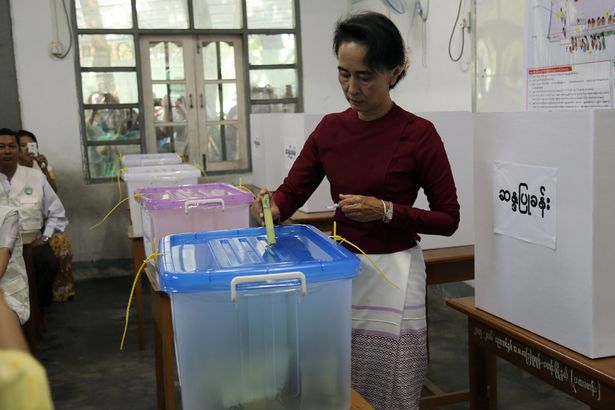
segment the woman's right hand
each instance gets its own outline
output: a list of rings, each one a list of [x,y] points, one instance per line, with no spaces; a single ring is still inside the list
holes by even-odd
[[[270,205],[272,216],[274,221],[278,219],[280,214],[278,206],[276,205],[270,192],[266,188],[262,188],[250,206],[250,210],[253,217],[261,227],[264,225],[264,217],[262,205],[262,198],[268,194],[270,198]]]
[[[37,155],[39,156],[34,157],[34,160],[36,160],[39,166],[43,172],[47,169],[47,166],[48,162],[45,156],[41,154]]]

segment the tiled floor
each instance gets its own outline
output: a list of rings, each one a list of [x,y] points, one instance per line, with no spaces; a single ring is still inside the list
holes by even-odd
[[[156,409],[155,373],[152,329],[147,288],[145,289],[146,337],[146,350],[140,352],[137,348],[134,311],[131,316],[126,343],[123,351],[118,351],[123,329],[126,304],[131,284],[131,277],[83,280],[77,283],[77,297],[71,302],[54,305],[48,321],[48,331],[37,352],[48,373],[57,410],[124,409],[135,410]],[[447,391],[467,388],[466,318],[444,305],[445,298],[471,295],[474,289],[464,284],[429,287],[428,292],[431,360],[429,378]],[[584,409],[588,407],[559,392],[537,379],[518,370],[506,362],[498,362],[498,396],[500,409],[513,410],[551,409],[562,410]],[[469,409],[467,402],[440,408],[452,410]]]

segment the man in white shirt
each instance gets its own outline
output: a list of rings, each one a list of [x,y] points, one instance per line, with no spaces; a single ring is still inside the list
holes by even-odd
[[[39,170],[18,165],[20,149],[17,136],[10,129],[2,128],[0,132],[0,185],[4,188],[0,190],[0,205],[12,206],[18,210],[20,222],[20,231],[24,247],[24,255],[27,263],[29,251],[31,252],[34,271],[36,275],[36,289],[38,304],[43,307],[50,306],[52,299],[52,286],[54,277],[58,269],[58,261],[48,243],[49,238],[56,232],[63,232],[68,223],[63,206],[59,198],[49,184],[44,174]]]

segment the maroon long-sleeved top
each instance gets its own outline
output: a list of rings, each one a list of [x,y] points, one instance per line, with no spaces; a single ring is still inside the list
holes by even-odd
[[[359,119],[356,112],[349,108],[344,112],[326,115],[309,137],[283,183],[272,195],[280,210],[280,219],[284,221],[306,202],[325,176],[330,181],[332,201],[337,203],[340,194],[355,194],[375,197],[394,203],[394,215],[390,224],[379,221],[363,223],[350,220],[338,209],[333,219],[337,222],[337,233],[370,254],[391,253],[410,248],[416,245],[420,233],[451,236],[457,228],[459,221],[459,205],[452,173],[442,141],[433,124],[394,105],[386,115],[373,121],[364,121]],[[424,190],[429,203],[430,211],[413,207],[420,188]]]

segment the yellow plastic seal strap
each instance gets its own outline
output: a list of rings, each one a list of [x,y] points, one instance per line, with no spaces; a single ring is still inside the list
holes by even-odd
[[[383,277],[387,282],[398,289],[402,289],[399,286],[389,279],[372,258],[356,245],[341,236],[337,235],[336,230],[336,223],[334,220],[333,225],[333,235],[328,237],[338,242],[341,244],[346,243],[356,249],[368,259],[368,260],[375,268],[379,273],[379,275]]]
[[[123,203],[127,201],[131,198],[131,196],[127,196],[129,197],[123,199],[116,204],[102,219],[102,220],[97,223],[89,228],[89,230],[95,229],[95,228],[99,226],[106,221],[111,214]],[[140,196],[141,195],[137,193],[132,195],[132,197],[136,198]]]
[[[143,261],[140,267],[135,276],[129,297],[127,306],[125,314],[125,324],[121,341],[120,346],[120,350],[123,350],[124,343],[127,331],[128,326],[130,309],[135,289],[137,284],[140,279],[141,274],[143,270],[147,263],[155,259],[159,256],[164,255],[161,253],[153,253]]]

